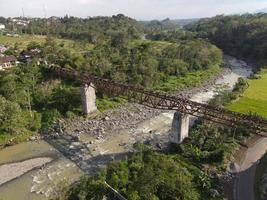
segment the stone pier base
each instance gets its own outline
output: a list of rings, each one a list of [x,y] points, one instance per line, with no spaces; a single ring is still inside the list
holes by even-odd
[[[175,112],[172,124],[171,132],[170,137],[170,141],[173,143],[179,144],[182,143],[185,138],[188,137],[189,133],[189,124],[190,116],[186,114],[178,113],[180,112]]]
[[[97,112],[96,100],[96,96],[95,89],[93,85],[94,84],[90,84],[89,86],[86,84],[82,86],[80,90],[81,94],[82,106],[84,114],[88,115],[93,113]]]

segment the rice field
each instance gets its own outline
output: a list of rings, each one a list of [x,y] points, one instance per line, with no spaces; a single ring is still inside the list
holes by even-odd
[[[234,111],[246,114],[250,113],[254,113],[263,117],[267,119],[267,70],[263,70],[259,75],[259,79],[253,79],[248,81],[249,85],[249,88],[245,91],[243,95],[239,100],[228,105],[227,108],[233,111]]]

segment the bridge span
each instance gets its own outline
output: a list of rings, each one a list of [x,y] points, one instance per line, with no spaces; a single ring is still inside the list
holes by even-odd
[[[148,90],[141,87],[119,83],[106,79],[88,74],[82,74],[72,69],[57,67],[50,67],[55,73],[61,77],[80,82],[82,85],[81,90],[81,94],[83,106],[83,110],[85,114],[89,114],[98,110],[95,103],[96,98],[95,89],[99,90],[103,93],[114,96],[121,96],[129,100],[152,108],[166,110],[174,110],[176,111],[173,122],[172,127],[171,141],[175,143],[180,143],[188,136],[189,128],[189,117],[191,116],[200,117],[216,123],[235,128],[235,127],[242,126],[247,129],[249,129],[252,133],[261,135],[266,137],[267,129],[267,121],[257,116],[243,114],[230,111],[222,108],[218,108],[205,104],[194,102],[185,98],[173,96],[160,92]]]

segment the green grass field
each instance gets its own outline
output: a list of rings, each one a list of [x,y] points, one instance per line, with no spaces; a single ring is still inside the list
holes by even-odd
[[[25,49],[30,42],[36,42],[40,44],[44,43],[45,39],[45,37],[40,36],[36,36],[24,35],[19,37],[15,37],[0,35],[0,44],[2,44],[10,47],[14,47],[14,46],[17,42],[19,49]]]
[[[262,78],[258,79],[248,80],[249,86],[249,87],[245,92],[241,98],[237,101],[227,105],[227,108],[233,111],[240,112],[246,114],[251,113],[249,112],[255,113],[267,119],[267,70],[261,72],[259,76]]]
[[[22,50],[27,48],[28,44],[29,44],[32,42],[36,42],[40,44],[42,44],[45,42],[46,36],[38,36],[26,35],[22,35],[18,37],[15,37],[0,35],[0,45],[6,45],[10,47],[15,47],[13,46],[17,43],[19,50]],[[64,44],[64,47],[71,49],[75,51],[88,51],[90,50],[95,46],[89,43],[81,42],[80,42],[72,40],[56,38],[54,38],[57,43],[60,44]]]

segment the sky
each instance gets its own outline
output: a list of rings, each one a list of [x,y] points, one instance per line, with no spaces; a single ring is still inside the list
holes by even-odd
[[[262,9],[267,8],[267,0],[0,0],[0,16],[9,17],[22,16],[23,9],[26,17],[38,17],[63,16],[67,14],[73,16],[81,17],[96,16],[109,16],[121,13],[139,20],[163,19],[167,18],[176,19],[210,17],[219,14],[237,14],[249,12],[254,12]]]

